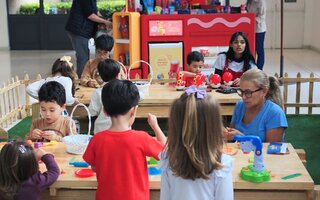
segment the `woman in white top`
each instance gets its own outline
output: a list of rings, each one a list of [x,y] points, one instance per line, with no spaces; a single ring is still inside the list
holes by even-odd
[[[38,81],[31,83],[26,89],[27,94],[36,99],[38,99],[38,92],[41,86],[45,83],[51,81],[56,81],[63,85],[65,89],[66,93],[66,104],[69,105],[73,105],[78,103],[77,99],[75,97],[74,99],[75,89],[75,84],[74,82],[77,77],[77,76],[73,69],[73,64],[70,62],[71,58],[70,56],[64,56],[61,58],[56,60],[52,66],[51,75],[45,79],[42,79]]]
[[[249,42],[247,36],[242,32],[235,32],[231,37],[229,44],[229,48],[227,52],[224,52],[219,54],[215,64],[215,74],[219,74],[221,77],[225,72],[229,72],[231,73],[233,77],[232,82],[233,80],[233,85],[238,86],[240,78],[245,71],[252,68],[257,68],[255,62],[253,55],[251,53],[249,46]]]
[[[164,150],[160,155],[160,161],[159,165],[162,169],[160,200],[192,200],[196,199],[207,200],[234,200],[232,177],[233,157],[226,155],[222,152],[224,142],[222,128],[222,122],[219,103],[211,96],[206,94],[205,90],[199,90],[194,86],[190,86],[182,96],[173,102],[170,112],[167,143]]]

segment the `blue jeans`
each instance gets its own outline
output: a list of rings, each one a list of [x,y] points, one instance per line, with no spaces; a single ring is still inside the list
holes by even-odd
[[[71,41],[73,48],[76,52],[76,60],[77,66],[76,71],[79,78],[80,78],[85,65],[89,59],[90,53],[88,46],[89,39],[86,38],[78,35],[76,35],[68,31],[67,32],[67,33]]]
[[[264,65],[264,47],[265,33],[267,32],[264,32],[260,33],[256,33],[256,45],[257,61],[257,67],[262,70]]]

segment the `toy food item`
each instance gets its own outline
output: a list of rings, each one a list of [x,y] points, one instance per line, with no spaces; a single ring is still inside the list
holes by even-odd
[[[223,75],[223,80],[227,83],[229,83],[231,80],[232,82],[233,76],[230,72],[225,72]]]
[[[195,78],[194,82],[196,86],[200,86],[204,84],[205,82],[205,76],[203,74],[199,73],[197,73],[195,77]]]
[[[212,82],[215,86],[216,85],[220,84],[221,80],[221,76],[218,74],[213,74],[211,77],[211,84]]]
[[[75,170],[75,174],[77,177],[84,178],[90,177],[95,175],[95,172],[92,171],[92,169],[88,168],[84,169],[80,169],[76,171]]]

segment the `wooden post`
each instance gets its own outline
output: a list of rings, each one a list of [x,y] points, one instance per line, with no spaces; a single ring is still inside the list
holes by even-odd
[[[300,103],[301,85],[301,75],[300,71],[297,75],[296,91],[296,103],[298,104]],[[299,114],[300,112],[300,106],[296,105],[295,112],[295,114]]]
[[[309,102],[308,109],[308,114],[312,114],[312,110],[313,96],[314,82],[314,78],[313,80],[314,76],[314,75],[313,71],[310,75],[310,79],[311,77],[309,84],[309,93],[308,104]]]

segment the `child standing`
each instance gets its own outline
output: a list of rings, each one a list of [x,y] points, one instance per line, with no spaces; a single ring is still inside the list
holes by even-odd
[[[187,61],[188,71],[182,71],[186,77],[186,86],[194,85],[194,78],[195,78],[197,74],[201,73],[202,69],[204,65],[204,57],[200,52],[196,51],[191,51],[187,56]]]
[[[244,72],[252,68],[257,68],[253,55],[251,53],[249,46],[249,42],[247,36],[242,32],[235,32],[231,37],[229,44],[229,48],[227,52],[223,52],[219,54],[215,64],[215,74],[219,74],[221,76],[226,72],[230,72],[233,76],[233,85],[234,85],[238,86],[239,84],[240,78]]]
[[[101,62],[99,61],[103,61],[108,58],[110,53],[113,48],[114,43],[114,39],[110,36],[104,34],[95,39],[96,54],[96,58],[88,60],[81,75],[80,84],[84,86],[91,87],[98,87],[103,84],[104,81],[103,81],[98,72],[97,66]]]
[[[91,97],[91,100],[89,105],[89,109],[91,116],[98,116],[96,120],[95,119],[94,129],[94,133],[101,132],[101,131],[109,129],[111,125],[111,118],[104,113],[103,108],[101,97],[102,88],[97,88],[94,92]],[[103,61],[101,61],[98,65],[98,71],[100,76],[105,83],[106,83],[114,79],[120,79],[120,70],[121,68],[120,63],[112,59],[107,59]]]
[[[190,86],[180,98],[175,100],[172,105],[169,117],[168,137],[165,149],[160,156],[161,160],[159,164],[162,168],[161,185],[161,190],[160,199],[167,200],[171,199],[176,200],[210,199],[223,200],[233,200],[232,170],[233,159],[229,156],[222,153],[224,138],[222,130],[222,123],[219,104],[211,95],[206,95],[205,91],[197,90],[195,86]]]
[[[139,93],[137,87],[131,82],[127,80],[118,80],[116,79],[111,81],[103,87],[102,94],[102,99],[104,110],[111,118],[112,125],[109,129],[94,135],[89,144],[82,158],[91,165],[92,169],[96,171],[98,183],[96,195],[96,200],[105,199],[113,200],[123,199],[130,200],[134,199],[141,200],[145,200],[149,199],[149,184],[146,160],[146,156],[157,158],[162,149],[165,142],[165,137],[161,131],[154,130],[158,141],[150,136],[146,132],[142,131],[132,130],[131,126],[134,122],[139,100]]]
[[[78,99],[74,98],[75,90],[75,81],[77,77],[76,73],[74,72],[73,65],[70,61],[71,61],[71,57],[69,56],[64,56],[61,58],[56,60],[53,65],[52,68],[51,72],[51,76],[46,78],[47,79],[42,79],[31,84],[26,88],[26,92],[32,97],[36,99],[38,99],[38,93],[41,86],[45,83],[51,81],[56,81],[63,85],[65,89],[66,103],[68,105],[78,104]]]
[[[55,81],[51,81],[42,85],[39,91],[39,99],[42,118],[34,120],[30,128],[30,132],[26,135],[26,139],[37,140],[37,141],[48,140],[52,140],[61,141],[64,136],[71,134],[71,133],[76,133],[75,123],[72,120],[72,132],[69,127],[70,119],[61,115],[61,112],[65,111],[66,103],[65,88],[59,83]]]
[[[14,199],[16,200],[31,199],[35,200],[40,199],[40,193],[46,189],[56,181],[60,173],[59,168],[52,155],[47,153],[40,148],[34,150],[28,143],[16,141],[12,141],[5,144],[0,153],[0,199]],[[45,164],[48,171],[42,173],[39,171],[38,160],[41,160]]]

